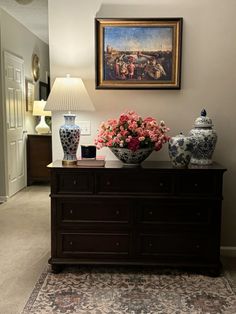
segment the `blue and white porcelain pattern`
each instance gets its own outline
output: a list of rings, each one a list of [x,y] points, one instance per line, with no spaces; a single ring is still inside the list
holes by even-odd
[[[191,130],[190,131],[190,135],[191,137],[192,135],[196,142],[196,145],[192,156],[190,160],[191,164],[202,165],[208,165],[212,164],[212,158],[215,148],[217,140],[217,136],[216,132],[213,128],[212,120],[208,117],[206,111],[203,109],[201,113],[201,116],[196,119],[195,122],[194,126],[196,126]]]
[[[180,134],[170,138],[169,143],[168,141],[169,156],[171,160],[172,164],[175,168],[186,168],[188,165],[190,161],[194,147],[194,142],[192,137],[187,137],[180,133]]]
[[[64,153],[63,163],[64,162],[75,162],[78,160],[77,159],[76,155],[79,143],[80,137],[80,130],[79,126],[75,124],[75,119],[76,115],[72,114],[65,114],[64,116],[65,120],[65,124],[60,127],[59,132],[61,142]]]
[[[133,166],[138,165],[142,162],[152,153],[153,149],[154,148],[142,148],[135,151],[133,151],[127,148],[120,148],[110,147],[111,150],[117,158],[125,164],[127,165],[131,165]]]

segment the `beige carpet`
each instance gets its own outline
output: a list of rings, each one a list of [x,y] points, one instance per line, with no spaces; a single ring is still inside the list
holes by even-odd
[[[39,276],[45,267],[49,256],[50,246],[50,211],[49,186],[31,186],[21,191],[4,203],[0,205],[0,314],[16,314],[21,313],[26,301],[30,295]]]

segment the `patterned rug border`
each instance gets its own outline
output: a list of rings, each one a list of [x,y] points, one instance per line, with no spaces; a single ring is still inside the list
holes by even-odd
[[[229,271],[223,271],[221,275],[221,276],[226,278],[233,292],[236,294],[236,282],[234,282],[231,275]]]
[[[46,278],[48,274],[51,269],[51,268],[48,264],[44,269],[36,282],[36,283],[25,305],[21,314],[28,314],[28,312],[32,307],[41,289]]]
[[[45,280],[49,272],[51,272],[51,266],[47,265],[44,269],[36,282],[36,283],[25,305],[21,314],[29,314],[29,312],[32,308],[44,283]],[[231,275],[229,271],[223,270],[219,277],[222,277],[225,282],[230,288],[235,295],[236,295],[236,282],[234,282]],[[170,268],[166,269],[158,269],[152,270],[153,275],[154,274],[184,274],[189,273],[184,271],[173,269],[168,269]],[[126,272],[128,272],[130,268],[123,268],[119,266],[110,269],[121,269]],[[69,267],[69,266],[63,271],[68,273],[69,272],[74,269],[73,266]],[[88,270],[94,269],[95,266],[82,266],[84,269],[84,267],[88,268]],[[107,270],[105,266],[102,267],[98,266],[101,269],[105,269]],[[135,269],[131,270],[137,272],[141,270]],[[207,274],[206,277],[208,277]]]

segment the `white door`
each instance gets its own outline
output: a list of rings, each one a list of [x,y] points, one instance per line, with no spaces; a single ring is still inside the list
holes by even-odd
[[[26,184],[25,157],[24,119],[25,115],[24,78],[24,60],[4,51],[5,86],[6,121],[7,151],[7,160],[8,182],[8,196],[11,196],[23,188]]]

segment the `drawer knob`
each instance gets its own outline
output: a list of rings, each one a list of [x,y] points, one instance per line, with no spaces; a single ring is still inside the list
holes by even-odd
[[[196,215],[199,216],[202,214],[199,212],[197,212]]]
[[[149,246],[150,247],[154,246],[153,245],[150,241]]]
[[[118,210],[116,210],[116,215],[119,215],[120,213],[120,211]]]
[[[71,240],[69,243],[72,247],[73,243]]]
[[[159,184],[160,187],[163,187],[164,185],[163,181],[162,183],[161,181]]]
[[[73,214],[73,210],[71,208],[70,213],[71,214]]]
[[[149,215],[153,215],[153,213],[150,209],[149,214]]]
[[[200,247],[199,243],[198,245],[197,243],[196,248],[199,249]]]
[[[73,180],[73,184],[76,185],[77,184],[77,180]]]
[[[111,183],[108,179],[108,181],[106,181],[106,185],[109,186],[111,185]]]
[[[198,183],[194,183],[194,187],[197,188],[198,187]]]
[[[117,247],[121,245],[120,244],[119,242],[116,242],[116,245]]]

